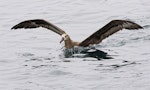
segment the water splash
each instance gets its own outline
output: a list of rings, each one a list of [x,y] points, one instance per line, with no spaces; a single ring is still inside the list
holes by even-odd
[[[94,47],[73,47],[75,48],[68,49],[64,48],[66,49],[63,49],[63,54],[65,58],[73,58],[71,57],[79,58],[77,57],[82,58],[90,57],[95,58],[99,60],[104,59],[111,59],[113,58],[109,56],[106,52],[99,50]]]

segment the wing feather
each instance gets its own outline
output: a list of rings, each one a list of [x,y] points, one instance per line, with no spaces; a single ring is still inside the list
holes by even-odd
[[[94,44],[98,44],[99,43],[106,38],[119,31],[119,30],[126,29],[130,29],[128,30],[135,29],[140,29],[143,27],[131,21],[123,20],[113,20],[100,29],[87,38],[79,44],[79,46],[83,46],[84,47]]]
[[[36,28],[41,27],[46,28],[53,31],[54,32],[60,35],[64,34],[65,32],[64,31],[53,24],[42,19],[35,19],[33,20],[28,20],[21,22],[18,24],[12,27],[11,29],[15,29],[26,28],[24,29],[32,28]]]

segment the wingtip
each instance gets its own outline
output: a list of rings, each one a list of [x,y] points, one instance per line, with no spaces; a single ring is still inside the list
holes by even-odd
[[[139,25],[137,29],[144,29],[144,27]]]
[[[140,29],[144,29],[144,27],[142,26],[140,26]]]
[[[126,26],[128,27],[124,27],[127,29],[136,29],[134,30],[140,29],[144,29],[144,27],[138,24],[133,21],[128,21],[126,22],[132,24],[128,26],[130,27]]]
[[[16,28],[12,27],[11,30],[14,30]]]
[[[10,29],[13,30],[18,29],[14,26]]]
[[[21,28],[23,28],[18,24],[14,26],[10,29],[13,30],[17,29]]]
[[[13,27],[10,29],[13,30],[15,28]]]
[[[135,24],[136,24],[138,30],[139,29],[144,29],[143,26],[140,25],[136,23],[132,21],[130,22],[133,22]]]

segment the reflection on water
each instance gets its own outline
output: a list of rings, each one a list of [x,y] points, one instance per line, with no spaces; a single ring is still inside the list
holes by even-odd
[[[87,48],[83,47],[85,48],[81,47],[75,47],[71,49],[64,49],[63,52],[65,58],[75,57],[78,58],[76,57],[83,58],[90,57],[95,58],[99,60],[104,59],[111,59],[113,58],[109,56],[106,52],[99,50],[94,47],[87,47],[89,48],[85,47]]]

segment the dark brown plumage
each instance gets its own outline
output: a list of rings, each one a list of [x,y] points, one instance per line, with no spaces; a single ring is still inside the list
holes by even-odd
[[[128,30],[137,29],[142,29],[143,27],[131,21],[125,20],[113,20],[97,31],[90,36],[88,38],[81,42],[76,42],[72,41],[68,34],[67,34],[61,29],[51,23],[41,19],[33,19],[35,20],[30,20],[24,21],[12,27],[12,29],[27,28],[32,28],[43,27],[53,31],[54,32],[62,36],[63,39],[65,43],[65,47],[68,48],[73,48],[75,46],[79,46],[86,47],[90,45],[97,44],[99,43],[106,38],[120,30],[125,29],[130,29]]]
[[[34,28],[43,27],[53,31],[60,35],[64,34],[65,32],[56,26],[51,23],[46,21],[42,19],[35,19],[33,20],[27,20],[20,23],[12,27],[11,29],[18,29],[23,28],[27,29],[30,28]]]
[[[91,44],[98,44],[99,43],[104,39],[108,37],[116,32],[120,31],[118,30],[127,29],[131,30],[134,29],[142,29],[142,26],[139,25],[131,21],[123,20],[114,20],[110,22],[100,29],[94,33],[86,39],[80,43],[80,46],[84,46],[85,47]]]

